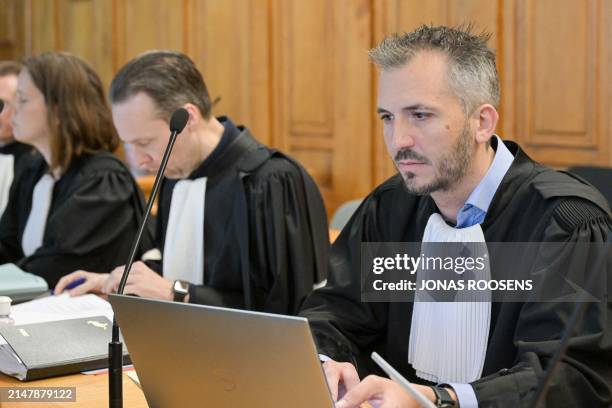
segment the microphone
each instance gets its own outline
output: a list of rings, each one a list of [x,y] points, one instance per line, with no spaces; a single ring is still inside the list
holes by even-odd
[[[568,322],[560,344],[552,358],[550,363],[541,380],[531,401],[530,408],[538,408],[543,405],[552,379],[562,359],[565,355],[569,346],[569,342],[576,329],[582,321],[587,308],[591,302],[588,300],[588,296],[585,292],[575,305],[570,318]],[[612,260],[608,248],[612,243],[612,233],[609,233],[604,245],[601,262],[599,266],[599,260],[595,262],[595,272],[597,272],[600,265],[605,272],[607,267],[612,266]],[[592,273],[587,279],[585,286],[585,290],[592,290],[598,273]],[[600,301],[607,302],[606,296]],[[610,261],[610,265],[606,264]]]
[[[175,132],[176,134],[180,134],[186,125],[189,118],[188,112],[183,108],[178,108],[173,114],[171,118],[169,127],[171,132]]]
[[[145,213],[135,239],[118,288],[117,294],[122,295],[144,231],[152,209],[153,204],[157,196],[159,187],[177,136],[185,127],[189,118],[188,112],[183,108],[179,108],[172,114],[169,127],[171,133],[169,142],[164,154],[153,185],[152,191],[149,197]],[[119,334],[119,328],[116,318],[113,316],[112,338],[109,344],[109,408],[122,408],[122,368],[123,364],[122,345]]]

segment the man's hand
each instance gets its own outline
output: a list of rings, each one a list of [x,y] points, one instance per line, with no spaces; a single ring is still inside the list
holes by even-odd
[[[144,262],[138,261],[133,264],[124,290],[124,294],[134,294],[142,297],[165,300],[173,300],[173,282],[165,279],[147,266]],[[113,270],[102,288],[102,292],[108,294],[117,292],[120,281],[124,271],[125,266],[119,266]]]
[[[79,270],[64,276],[59,280],[54,289],[54,294],[58,295],[62,293],[68,285],[77,280],[82,278],[86,280],[81,284],[72,289],[67,290],[67,293],[71,296],[77,296],[89,293],[102,293],[104,284],[110,274],[106,273],[95,273]]]
[[[356,386],[359,382],[359,377],[355,368],[351,363],[341,363],[331,360],[330,360],[323,363],[323,367],[324,371],[330,391],[334,402],[339,398],[339,389],[342,391],[349,390]],[[342,395],[344,392],[340,392]]]
[[[368,402],[374,407],[379,408],[419,408],[421,404],[405,391],[402,386],[388,379],[378,376],[370,375],[355,387],[349,390],[343,398],[335,404],[335,408],[359,408],[363,403]],[[435,396],[431,388],[423,385],[413,384],[414,388],[431,401],[435,402]]]

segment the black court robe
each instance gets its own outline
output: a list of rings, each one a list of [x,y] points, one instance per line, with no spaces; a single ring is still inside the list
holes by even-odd
[[[408,349],[413,303],[361,303],[360,298],[360,242],[420,242],[429,216],[438,211],[431,197],[411,195],[406,191],[401,177],[396,175],[377,188],[367,197],[333,245],[327,286],[315,292],[306,300],[301,314],[309,319],[320,352],[340,361],[349,361],[357,364],[361,375],[377,372],[368,359],[374,349],[411,381],[425,383],[408,363]],[[534,162],[513,142],[505,142],[515,158],[494,197],[484,221],[481,225],[487,242],[589,242],[603,244],[611,228],[609,210],[603,197],[584,182],[544,167]],[[482,377],[472,384],[480,407],[510,407],[527,406],[542,373],[559,344],[575,303],[515,303],[492,303],[490,332]],[[583,323],[571,341],[567,356],[562,360],[548,394],[547,407],[612,407],[612,309],[608,302],[589,304]],[[601,260],[607,254],[597,254]],[[608,269],[607,280],[612,281]]]
[[[26,167],[27,167],[30,161],[32,161],[37,154],[31,146],[17,142],[13,142],[11,143],[0,147],[0,154],[10,155],[14,156],[14,173],[16,179],[19,173]]]
[[[13,156],[13,181],[18,178],[21,172],[25,169],[38,153],[31,146],[17,142],[13,142],[0,147],[0,155],[9,155]],[[0,194],[6,194],[6,199],[8,203],[8,196],[10,193],[10,186],[4,191],[0,192]],[[0,213],[1,218],[2,213]]]
[[[41,155],[35,156],[17,179],[13,182],[7,207],[0,221],[0,263],[16,263],[21,269],[44,277],[51,288],[63,275],[79,269],[101,272],[108,272],[117,266],[125,263],[144,212],[144,202],[142,195],[129,171],[123,163],[109,152],[95,155],[83,155],[73,159],[69,168],[55,184],[42,244],[32,255],[25,257],[21,245],[23,233],[30,213],[34,186],[49,169]],[[146,234],[142,248],[152,247],[152,236]]]
[[[316,184],[297,162],[258,143],[246,128],[235,126],[228,118],[219,118],[225,129],[219,144],[211,154],[188,178],[192,179],[207,177],[204,223],[204,285],[190,285],[190,302],[194,303],[237,308],[244,308],[275,313],[296,314],[304,299],[312,290],[313,284],[325,280],[329,249],[329,241],[325,208]],[[157,229],[158,247],[163,249],[173,190],[177,180],[164,179],[160,193]],[[160,273],[161,265],[152,266]]]

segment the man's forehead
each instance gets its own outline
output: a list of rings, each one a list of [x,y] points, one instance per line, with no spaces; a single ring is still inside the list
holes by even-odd
[[[143,92],[139,92],[129,96],[123,100],[112,103],[112,109],[114,113],[131,115],[136,114],[140,116],[153,116],[157,110],[154,101],[150,96]]]
[[[17,75],[8,75],[0,76],[0,99],[7,99],[12,98],[17,88]]]
[[[442,102],[449,97],[454,97],[448,81],[446,57],[437,52],[422,51],[418,53],[402,66],[383,70],[380,73],[378,92],[379,107],[385,109],[387,104],[395,105],[399,104],[403,108],[422,105],[427,106],[435,105]]]
[[[423,51],[416,54],[401,66],[382,70],[380,76],[380,81],[390,80],[399,84],[420,85],[427,85],[431,87],[443,87],[447,85],[447,80],[448,66],[446,57],[436,52]]]
[[[168,127],[167,122],[160,118],[151,98],[147,95],[142,93],[128,98],[124,101],[118,102],[112,104],[112,111],[113,121],[121,139],[125,142],[132,143],[147,139],[152,139],[163,136]]]

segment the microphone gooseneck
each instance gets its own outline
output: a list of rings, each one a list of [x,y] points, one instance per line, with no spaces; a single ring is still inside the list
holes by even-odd
[[[178,134],[182,132],[188,121],[189,117],[189,113],[183,108],[179,108],[173,114],[170,120],[170,139],[164,154],[154,182],[152,190],[148,200],[145,213],[135,239],[118,288],[117,294],[123,294],[124,289],[133,263],[151,212],[153,204],[158,194],[159,187]],[[112,338],[109,344],[109,408],[122,408],[123,404],[122,395],[122,371],[123,361],[122,344],[120,340],[119,329],[116,318],[113,316]]]

